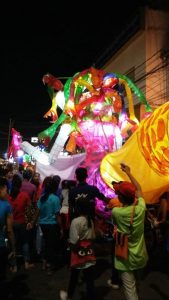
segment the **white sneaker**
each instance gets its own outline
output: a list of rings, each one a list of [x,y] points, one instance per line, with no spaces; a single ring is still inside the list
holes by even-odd
[[[69,300],[67,292],[63,290],[61,290],[59,294],[60,295],[60,299],[63,300]]]
[[[119,289],[121,287],[117,284],[113,284],[110,278],[107,282],[108,285],[114,289]]]

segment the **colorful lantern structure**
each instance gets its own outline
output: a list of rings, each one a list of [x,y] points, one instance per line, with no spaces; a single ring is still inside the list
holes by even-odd
[[[114,196],[111,181],[126,179],[119,166],[121,162],[125,162],[131,166],[133,173],[142,185],[145,198],[148,203],[155,203],[160,195],[169,188],[168,177],[169,168],[168,137],[168,113],[169,103],[163,105],[152,113],[149,105],[141,91],[137,88],[131,80],[125,76],[117,73],[105,73],[92,67],[79,73],[68,79],[64,86],[56,79],[49,80],[49,73],[45,83],[50,91],[52,102],[52,113],[46,114],[52,118],[54,123],[48,128],[39,134],[39,139],[45,139],[52,140],[58,130],[58,134],[54,142],[53,146],[49,152],[42,152],[26,142],[21,143],[22,149],[33,156],[37,161],[37,167],[42,175],[53,174],[58,173],[63,179],[68,178],[73,179],[75,168],[80,165],[88,168],[89,178],[89,183],[97,185],[107,196]],[[132,95],[133,93],[137,95],[140,102],[144,104],[147,116],[139,123],[135,115]],[[62,112],[58,118],[57,114],[57,105],[61,108]],[[69,155],[64,156],[62,152],[65,148]],[[126,106],[124,101],[128,101],[128,111],[126,111]],[[75,152],[77,148],[81,149],[80,153]],[[126,95],[124,99],[124,91]]]
[[[14,159],[18,157],[18,151],[22,150],[21,149],[21,145],[22,139],[20,132],[19,132],[13,128],[12,127],[11,132],[12,137],[10,145],[7,152],[7,157],[8,159],[12,157]]]
[[[100,168],[101,176],[108,186],[112,186],[111,182],[114,181],[128,180],[127,176],[120,170],[120,163],[123,162],[131,166],[132,173],[141,184],[143,193],[146,203],[151,204],[158,202],[160,195],[169,189],[169,139],[168,132],[169,126],[168,122],[169,118],[169,103],[167,102],[154,111],[152,115],[145,119],[140,123],[139,127],[121,149],[116,152],[107,154],[101,162]]]

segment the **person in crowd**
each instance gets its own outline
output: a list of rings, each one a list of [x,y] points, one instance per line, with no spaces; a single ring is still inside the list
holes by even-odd
[[[97,198],[99,199],[107,202],[108,200],[99,190],[97,187],[90,185],[86,182],[88,176],[87,171],[87,169],[82,167],[78,167],[75,172],[77,183],[78,181],[77,186],[71,189],[69,195],[69,208],[70,220],[77,216],[77,212],[76,208],[78,199],[83,195],[88,203],[88,204],[90,208],[90,214],[94,221],[95,217],[95,199]]]
[[[42,188],[41,177],[39,172],[35,172],[32,177],[30,182],[35,185],[36,189],[35,197],[34,197],[36,204],[37,202],[40,197],[42,192]]]
[[[168,218],[169,220],[169,192],[164,192],[160,197],[158,203],[153,205],[154,206],[150,208],[147,206],[148,209],[147,216],[148,217],[150,222],[152,223],[152,227],[156,227],[163,226],[165,223]]]
[[[166,191],[160,198],[160,204],[159,208],[156,222],[156,226],[160,226],[162,234],[164,238],[164,242],[166,243],[166,248],[168,253],[169,251],[169,191]]]
[[[12,185],[12,180],[14,173],[14,172],[11,166],[7,168],[5,174],[5,178],[7,179],[8,183],[8,194],[10,192]]]
[[[62,213],[68,215],[69,205],[68,200],[70,187],[69,189],[69,180],[63,180],[61,183],[61,192],[62,204],[60,212],[62,215]]]
[[[119,199],[122,204],[122,207],[115,207],[112,211],[112,215],[113,221],[117,227],[117,231],[128,234],[128,258],[129,259],[125,260],[119,257],[115,256],[115,267],[119,272],[124,290],[125,296],[127,300],[138,300],[138,295],[136,287],[136,279],[135,275],[140,269],[140,271],[146,266],[148,258],[145,242],[144,235],[144,223],[146,207],[145,202],[142,195],[141,186],[133,176],[130,171],[130,167],[121,162],[121,167],[122,171],[126,173],[129,178],[131,182],[124,181],[115,183],[116,182],[112,182],[115,192]],[[132,213],[133,213],[133,222],[131,227],[130,222]],[[133,210],[135,204],[135,213]]]
[[[62,200],[62,195],[61,194],[62,190],[60,186],[61,178],[59,175],[53,175],[53,181],[55,185],[55,194],[60,198],[58,199]]]
[[[18,170],[18,174],[21,178],[22,180],[23,178],[24,166],[21,164],[19,164]]]
[[[63,180],[61,183],[61,194],[62,204],[60,212],[61,214],[65,214],[68,215],[69,211],[69,200],[68,202],[69,197],[69,193],[72,188],[76,186],[76,181],[74,180]]]
[[[35,257],[40,256],[42,248],[43,239],[43,235],[40,227],[38,224],[32,229],[32,233],[33,239],[32,237],[33,244],[33,256]],[[31,179],[31,183],[35,185],[36,189],[36,191],[34,199],[34,205],[32,205],[32,216],[30,220],[36,215],[37,203],[42,193],[42,185],[40,173],[35,171]]]
[[[62,180],[61,185],[61,203],[62,201],[60,213],[62,222],[63,233],[62,244],[62,260],[63,258],[64,262],[67,262],[69,258],[69,254],[68,249],[69,249],[68,242],[69,231],[70,227],[69,208],[68,197],[69,199],[69,191],[76,185],[76,181],[74,180]]]
[[[160,246],[160,247],[164,245],[164,244],[168,245],[167,241],[169,236],[168,219],[169,221],[169,193],[165,191],[160,197],[158,202],[154,204],[147,204],[146,218],[145,221],[145,231],[147,246],[149,252],[152,252],[152,249],[155,249]]]
[[[34,217],[36,215],[37,205],[37,198],[36,200],[37,194],[37,188],[35,184],[31,183],[31,182],[34,172],[31,166],[27,166],[27,169],[23,171],[23,178],[22,182],[21,191],[22,191],[26,192],[29,196],[31,200],[31,203],[29,207],[27,207],[26,211],[27,223],[31,222],[31,221]],[[36,255],[36,234],[37,228],[35,225],[35,227],[30,230],[29,229],[28,235],[29,243],[29,247],[31,250],[31,258],[34,259]]]
[[[78,201],[77,206],[78,214],[79,216],[73,219],[71,223],[69,237],[70,247],[74,252],[79,242],[86,240],[91,241],[95,239],[94,225],[90,212],[90,207],[89,207],[85,197],[82,194]],[[76,287],[78,283],[78,279],[81,269],[83,272],[84,278],[86,285],[86,300],[95,300],[94,273],[94,266],[96,262],[95,260],[87,261],[82,264],[77,266],[72,266],[71,269],[70,277],[67,291],[61,290],[60,293],[60,300],[67,300],[72,299],[75,292]],[[83,251],[85,254],[86,250],[81,249],[81,253]]]
[[[28,232],[26,228],[27,226],[25,212],[27,208],[31,205],[31,200],[27,192],[25,192],[21,191],[22,181],[21,177],[17,174],[16,173],[13,177],[12,182],[12,186],[11,191],[9,195],[9,201],[12,207],[13,211],[14,230],[16,242],[16,246],[17,254],[21,254],[22,252],[24,259],[25,269],[27,270],[33,267],[33,264],[30,263],[30,250],[29,243]],[[13,266],[14,271],[17,271],[17,267],[16,262]]]
[[[11,257],[15,257],[16,252],[15,251],[15,239],[13,229],[13,219],[12,208],[8,201],[7,200],[7,190],[8,184],[7,179],[3,178],[5,177],[0,177],[0,286],[6,278],[6,272],[8,261],[8,250],[7,248],[5,239],[8,238],[8,241],[10,249],[10,255]]]
[[[21,191],[23,191],[28,193],[31,199],[31,201],[33,201],[34,202],[36,194],[36,191],[37,189],[35,185],[31,183],[32,175],[33,177],[33,172],[31,170],[27,169],[23,171],[23,178],[22,182]]]
[[[43,193],[37,203],[37,207],[38,207],[36,215],[33,221],[28,224],[28,229],[32,228],[37,222],[40,226],[43,234],[44,243],[43,264],[43,268],[47,270],[48,275],[51,275],[59,262],[60,241],[60,237],[63,231],[62,231],[60,214],[60,201],[59,197],[55,195],[55,185],[52,177],[50,176],[44,179],[43,186]]]

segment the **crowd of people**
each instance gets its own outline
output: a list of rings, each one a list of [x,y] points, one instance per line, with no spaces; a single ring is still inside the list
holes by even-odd
[[[41,258],[42,262],[42,268],[46,271],[48,275],[52,275],[55,270],[60,267],[61,259],[69,258],[68,263],[70,267],[70,276],[67,291],[60,289],[60,300],[68,300],[73,298],[76,288],[80,271],[82,271],[86,287],[86,300],[95,299],[94,271],[97,258],[94,249],[94,243],[96,236],[96,199],[100,199],[107,204],[112,200],[107,198],[100,192],[98,188],[87,183],[87,169],[82,167],[78,167],[75,172],[75,180],[66,179],[62,180],[58,174],[45,177],[41,182],[40,174],[31,168],[24,169],[21,165],[15,172],[10,165],[10,168],[0,169],[0,282],[2,284],[6,277],[6,273],[7,269],[14,273],[18,272],[18,257],[22,255],[24,268],[28,271],[34,267],[34,256],[38,254]],[[116,182],[112,182],[112,186],[118,198],[114,202],[112,213],[113,232],[112,233],[112,276],[108,281],[109,286],[113,288],[118,288],[121,284],[124,291],[124,295],[127,300],[138,300],[138,293],[136,283],[136,273],[141,272],[147,265],[149,248],[148,250],[145,240],[145,219],[149,220],[151,224],[153,223],[154,228],[161,228],[163,236],[167,239],[167,221],[168,217],[167,194],[162,195],[155,213],[151,209],[147,209],[142,193],[141,186],[133,176],[129,166],[122,163],[119,167],[128,177],[129,181]],[[117,239],[117,233],[126,234],[128,242],[128,255],[125,259],[117,255],[116,251]]]

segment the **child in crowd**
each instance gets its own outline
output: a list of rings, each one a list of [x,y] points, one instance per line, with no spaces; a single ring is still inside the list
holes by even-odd
[[[90,211],[87,200],[84,197],[79,198],[77,203],[78,217],[73,219],[71,223],[69,236],[69,240],[71,249],[71,252],[79,251],[77,256],[82,256],[83,263],[82,265],[79,260],[78,263],[75,267],[71,258],[71,271],[69,283],[67,292],[63,290],[60,291],[60,300],[67,300],[72,299],[77,285],[79,274],[82,269],[84,277],[86,284],[86,300],[95,300],[94,275],[94,266],[96,262],[94,255],[92,258],[92,247],[84,248],[82,247],[82,243],[85,241],[91,242],[95,237],[94,224],[92,219],[90,215]],[[84,257],[86,257],[85,263],[84,261]],[[72,253],[71,257],[72,259]],[[90,250],[90,255],[89,253]]]

